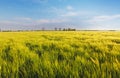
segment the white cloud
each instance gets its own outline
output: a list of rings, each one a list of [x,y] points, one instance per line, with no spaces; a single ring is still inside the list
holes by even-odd
[[[14,20],[25,21],[31,21],[32,19],[28,17],[17,17],[15,18],[14,19]]]
[[[31,18],[31,20],[26,19],[28,20],[23,19],[23,21],[21,18],[21,20],[14,18],[16,19],[6,20],[0,20],[0,29],[5,30],[15,30],[13,29],[17,30],[15,29],[19,30],[23,29],[22,30],[37,29],[42,29],[40,28],[45,27],[47,29],[54,29],[54,27],[63,27],[66,25],[63,25],[67,23],[71,21],[68,19],[57,18],[51,19],[37,19],[35,20]]]
[[[67,13],[60,16],[69,17],[77,16],[79,14],[76,12],[67,12]]]
[[[17,24],[17,22],[6,20],[2,20],[4,21],[0,21],[0,25],[8,25],[13,24]]]
[[[45,19],[41,19],[36,21],[38,23],[50,23],[50,21]]]
[[[31,18],[29,18],[23,17],[25,18],[21,17],[23,18],[14,18],[10,20],[0,20],[0,26],[18,26],[16,25],[26,26],[39,25],[44,24],[48,24],[61,23],[67,22],[70,20],[66,19],[61,19],[63,18],[59,19],[55,18],[57,19],[37,19],[35,20]]]
[[[120,14],[115,14],[117,15],[106,15],[94,16],[86,20],[86,24],[87,22],[91,27],[93,29],[106,29],[104,30],[109,29],[114,29],[112,30],[116,29],[114,30],[120,29],[119,25],[120,27],[120,22],[119,24],[120,20]]]
[[[69,6],[66,7],[67,10],[73,10],[74,8],[73,7],[69,5]]]
[[[45,23],[59,23],[68,22],[70,20],[66,19],[39,19],[41,20],[36,20],[36,23],[42,24]]]
[[[108,15],[96,16],[91,19],[91,20],[88,21],[92,22],[101,22],[113,20],[118,19],[120,19],[120,14],[116,15]]]
[[[69,5],[69,6],[64,7],[64,10],[63,8],[51,7],[49,12],[53,13],[53,14],[57,16],[55,17],[61,17],[61,16],[66,18],[70,17],[74,17],[79,16],[76,18],[82,17],[80,16],[84,17],[82,16],[87,16],[95,13],[90,11],[84,11],[86,10],[82,11],[84,10],[79,11],[81,10],[75,10],[74,7],[73,7]]]

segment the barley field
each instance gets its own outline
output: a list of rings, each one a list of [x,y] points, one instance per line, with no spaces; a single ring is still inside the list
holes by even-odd
[[[118,31],[39,31],[35,32],[0,32],[0,78],[120,78],[120,32]]]

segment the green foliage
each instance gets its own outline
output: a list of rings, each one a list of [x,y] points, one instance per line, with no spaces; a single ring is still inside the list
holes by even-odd
[[[1,32],[0,35],[0,78],[120,78],[120,32],[106,31],[56,31],[41,31],[37,32]]]

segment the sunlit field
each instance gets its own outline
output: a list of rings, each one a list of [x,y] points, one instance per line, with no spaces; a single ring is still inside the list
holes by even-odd
[[[39,31],[35,32],[0,32],[0,78],[120,78],[120,32],[118,31]]]

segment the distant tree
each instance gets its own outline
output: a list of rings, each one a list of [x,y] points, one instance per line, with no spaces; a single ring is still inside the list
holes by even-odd
[[[43,27],[42,30],[43,31],[46,29]]]
[[[61,31],[61,28],[59,28],[59,31]]]
[[[63,31],[66,31],[65,27],[64,29],[63,27]]]
[[[57,31],[57,28],[55,26],[55,31]]]
[[[76,31],[76,29],[73,29],[73,31]]]
[[[66,29],[69,31],[71,31],[71,28]]]
[[[76,31],[76,29],[68,28],[64,28],[63,31]]]

